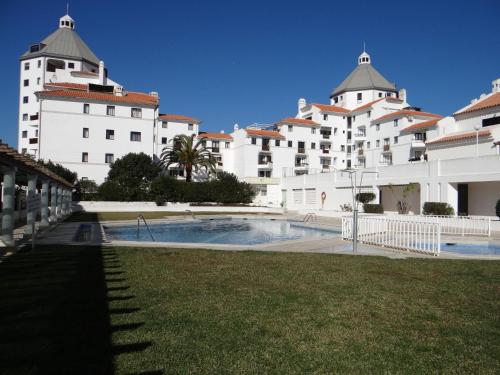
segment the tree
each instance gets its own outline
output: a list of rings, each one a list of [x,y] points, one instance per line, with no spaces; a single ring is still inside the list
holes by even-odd
[[[374,200],[376,197],[375,193],[371,192],[362,192],[356,194],[356,200],[361,203],[364,204],[368,203]]]
[[[83,180],[83,179],[78,181],[75,185],[75,192],[73,196],[73,200],[95,200],[98,190],[98,186],[95,181],[91,180]]]
[[[99,196],[104,200],[127,201],[142,201],[150,199],[150,189],[151,181],[159,175],[162,167],[149,156],[143,153],[130,153],[111,164],[107,181],[102,184],[99,188]]]
[[[173,138],[172,144],[164,148],[161,157],[161,161],[163,168],[168,169],[168,167],[175,164],[185,170],[186,178],[186,182],[191,182],[193,169],[196,172],[201,169],[205,169],[206,171],[215,172],[216,160],[210,151],[205,145],[206,138],[201,138],[195,142],[194,136],[179,135]]]
[[[64,179],[68,182],[74,185],[77,181],[78,176],[77,173],[72,171],[58,163],[53,163],[50,159],[48,162],[44,162],[41,158],[38,162],[52,172],[56,174],[60,177]]]

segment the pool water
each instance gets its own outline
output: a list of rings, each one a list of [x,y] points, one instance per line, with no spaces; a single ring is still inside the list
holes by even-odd
[[[441,243],[441,251],[451,252],[453,253],[471,255],[500,255],[500,246],[491,244],[477,244],[455,243]]]
[[[156,223],[148,224],[155,242],[205,243],[212,244],[225,244],[252,245],[278,241],[340,236],[340,230],[331,229],[321,229],[306,227],[300,224],[281,220],[261,219],[216,219],[212,220],[205,219],[195,222],[171,223]],[[127,241],[153,241],[145,226],[141,224],[138,238],[137,234],[137,224],[120,226],[111,226],[104,228],[108,239]]]

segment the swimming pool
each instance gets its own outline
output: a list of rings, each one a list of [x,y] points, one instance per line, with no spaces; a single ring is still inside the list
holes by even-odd
[[[149,227],[156,242],[200,243],[215,244],[252,245],[281,241],[304,239],[310,239],[326,237],[340,236],[341,230],[332,229],[322,229],[306,226],[300,223],[281,220],[265,219],[245,219],[229,218],[227,219],[204,219],[190,222],[172,223],[150,223]],[[106,226],[105,231],[107,239],[123,241],[153,241],[145,226],[141,224],[138,237],[137,233],[137,223],[128,225]]]
[[[450,252],[459,254],[470,255],[500,255],[500,245],[485,243],[480,244],[458,243],[441,243],[441,251]]]

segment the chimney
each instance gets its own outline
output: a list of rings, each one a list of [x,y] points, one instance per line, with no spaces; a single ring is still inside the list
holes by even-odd
[[[106,85],[107,81],[106,77],[105,76],[104,62],[102,61],[100,61],[99,66],[99,84],[102,85]]]
[[[223,130],[221,130],[220,133],[223,134],[226,132]]]
[[[236,131],[239,130],[239,124],[235,123],[233,128],[235,132]]]
[[[407,94],[406,93],[406,89],[402,88],[401,90],[400,88],[398,95],[399,99],[404,100],[402,101],[406,103],[407,100],[406,99]]]
[[[486,96],[486,94],[484,93],[482,93],[479,98],[481,100],[485,98]]]
[[[149,95],[154,97],[158,99],[159,99],[159,96],[158,92],[153,91],[149,93]]]
[[[114,90],[116,96],[123,96],[123,86],[117,85]]]
[[[298,113],[300,114],[301,109],[307,105],[306,99],[304,98],[300,98],[298,101]]]
[[[497,79],[492,81],[492,93],[496,93],[500,92],[500,78]]]

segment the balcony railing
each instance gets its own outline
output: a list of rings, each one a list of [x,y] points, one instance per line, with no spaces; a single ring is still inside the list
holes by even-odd
[[[39,119],[39,115],[38,113],[35,115],[30,115],[30,121],[37,120]]]
[[[327,149],[322,149],[322,153],[325,154],[329,154],[329,151],[331,150]]]
[[[299,154],[304,154],[305,152],[305,148],[298,148],[297,151]]]
[[[268,145],[262,145],[262,151],[270,151],[270,146]]]
[[[364,149],[358,149],[358,156],[364,156]]]
[[[324,139],[329,140],[331,136],[330,134],[322,134],[322,139]]]
[[[217,153],[221,152],[219,151],[221,150],[217,147],[213,147],[212,150],[212,152]]]
[[[29,140],[29,144],[37,144],[38,142],[38,138],[30,138]]]
[[[390,146],[389,144],[385,144],[384,146],[383,144],[383,151],[385,152],[389,152],[390,150]]]

